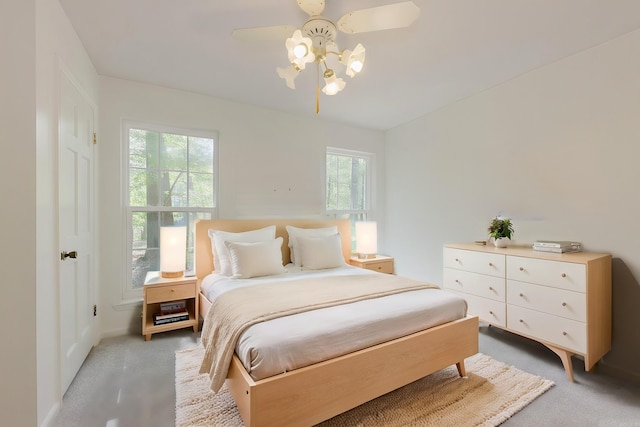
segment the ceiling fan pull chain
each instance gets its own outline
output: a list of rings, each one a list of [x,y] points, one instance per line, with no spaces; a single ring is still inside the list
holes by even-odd
[[[321,63],[317,62],[317,68],[316,66],[317,74],[316,93],[316,114],[319,114],[319,108],[320,88],[320,64]]]

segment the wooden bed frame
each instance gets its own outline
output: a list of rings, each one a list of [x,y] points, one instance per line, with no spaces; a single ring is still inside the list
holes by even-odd
[[[309,426],[321,422],[446,367],[455,364],[461,377],[466,375],[464,359],[478,353],[478,316],[467,317],[336,358],[258,381],[253,380],[235,355],[232,361],[226,383],[237,405],[245,426],[254,427],[283,425],[292,426]],[[198,283],[213,270],[213,259],[208,230],[213,229],[235,232],[252,230],[276,224],[276,236],[284,239],[282,247],[284,264],[288,263],[290,259],[287,234],[285,226],[290,225],[302,228],[315,228],[336,225],[342,235],[342,244],[345,260],[350,258],[351,237],[349,220],[307,220],[262,219],[258,220],[197,220],[195,227],[195,261]],[[205,296],[200,293],[200,315],[205,318],[211,304]]]

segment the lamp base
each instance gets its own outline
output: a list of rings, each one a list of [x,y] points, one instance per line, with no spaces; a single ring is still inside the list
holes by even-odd
[[[161,272],[161,277],[166,278],[178,278],[183,276],[183,271],[179,271],[177,272]]]
[[[357,255],[358,259],[371,259],[376,258],[376,255],[378,254],[364,254],[358,253]]]

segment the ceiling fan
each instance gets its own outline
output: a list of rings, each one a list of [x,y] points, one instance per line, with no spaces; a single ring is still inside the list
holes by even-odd
[[[353,77],[363,69],[366,49],[360,43],[352,50],[340,50],[335,41],[338,31],[351,34],[409,27],[418,17],[421,11],[412,1],[408,1],[381,6],[357,10],[345,13],[336,23],[321,15],[325,7],[325,0],[297,0],[298,6],[309,15],[308,20],[300,27],[289,25],[235,29],[232,33],[233,38],[244,41],[286,40],[285,44],[288,54],[289,66],[276,68],[278,75],[285,80],[288,87],[295,89],[295,79],[308,63],[315,62],[319,81],[321,68],[325,84],[322,92],[328,95],[334,95],[345,87],[346,82],[337,76],[334,70],[328,66],[326,60],[328,55],[335,55],[340,63],[344,65],[348,76]],[[316,88],[316,113],[319,112],[320,83]]]

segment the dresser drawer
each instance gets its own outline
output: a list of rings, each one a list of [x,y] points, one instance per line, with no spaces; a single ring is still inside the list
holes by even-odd
[[[522,282],[507,280],[507,303],[534,310],[582,322],[586,322],[586,294],[567,290]]]
[[[146,303],[153,303],[169,301],[188,298],[194,298],[196,294],[196,283],[190,284],[183,284],[172,286],[165,286],[146,289]]]
[[[584,264],[545,260],[513,256],[507,256],[506,263],[507,275],[507,279],[515,280],[524,282],[540,284],[578,292],[586,292],[586,268]]]
[[[461,292],[467,293],[502,302],[506,302],[505,295],[505,279],[500,277],[491,276],[448,268],[444,268],[443,273],[443,286],[448,289]]]
[[[482,320],[497,326],[506,327],[506,312],[504,303],[493,300],[459,292],[452,291],[466,300],[468,305],[468,314],[477,315]]]
[[[586,354],[586,324],[581,322],[576,321],[507,304],[507,328],[532,338],[548,342],[581,354]]]
[[[445,247],[443,253],[444,263],[444,267],[500,277],[505,277],[505,256],[501,254],[497,254],[472,251],[450,248]]]

